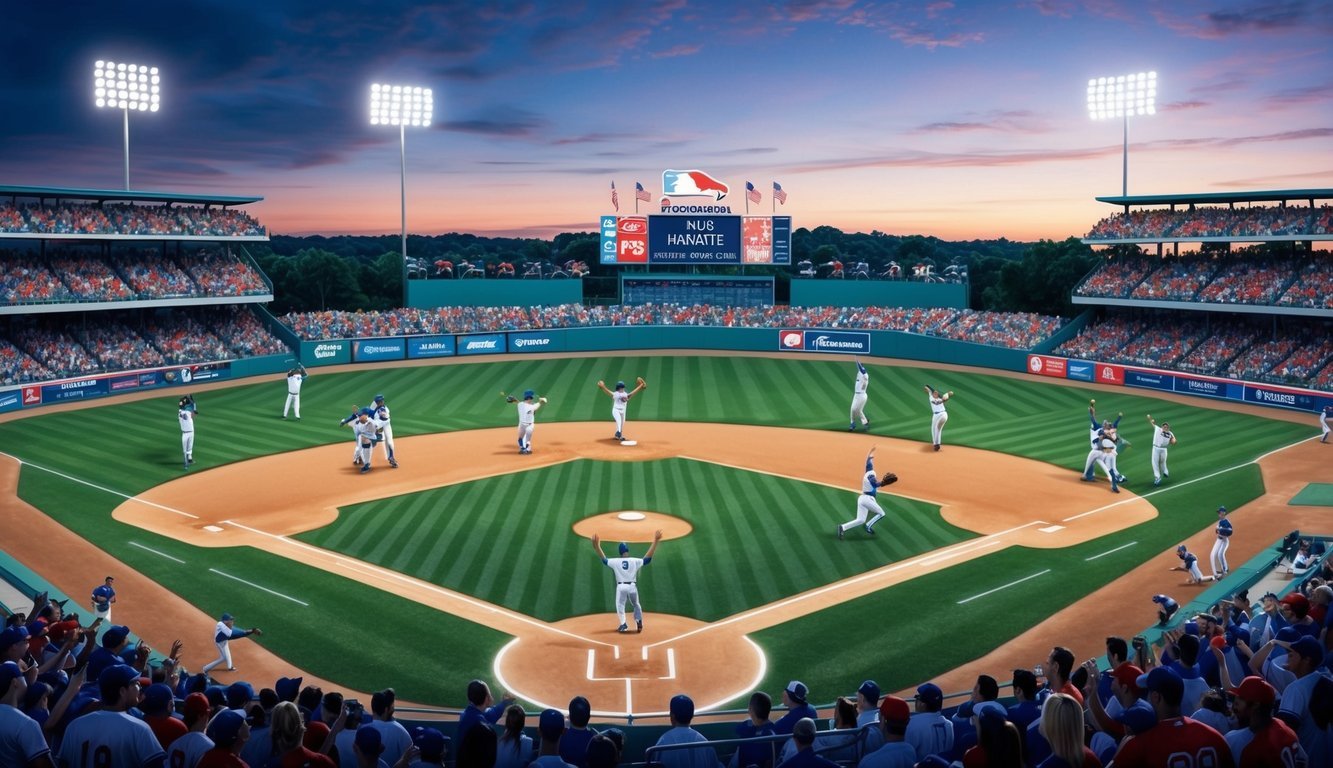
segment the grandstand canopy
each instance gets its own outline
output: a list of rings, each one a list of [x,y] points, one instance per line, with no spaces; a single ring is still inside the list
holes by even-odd
[[[1096,201],[1122,206],[1127,210],[1133,206],[1161,206],[1165,205],[1178,206],[1272,202],[1307,201],[1312,205],[1317,200],[1333,200],[1333,189],[1324,189],[1300,189],[1239,192],[1195,193],[1156,195],[1114,196],[1096,197]]]
[[[50,187],[0,185],[0,197],[21,198],[35,198],[43,201],[50,200],[93,201],[100,202],[113,201],[137,203],[144,202],[175,204],[208,205],[225,207],[250,204],[261,201],[263,197],[194,194],[145,191],[108,190]]]

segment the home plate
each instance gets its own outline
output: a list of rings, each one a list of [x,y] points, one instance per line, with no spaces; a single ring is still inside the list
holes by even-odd
[[[203,530],[213,533],[222,532],[224,529],[218,526],[212,525],[207,525],[203,527]]]
[[[617,514],[618,519],[626,521],[643,521],[647,516],[641,512],[628,511]]]
[[[620,446],[628,446],[632,447],[637,445],[637,441],[633,440],[624,440],[620,442]]]

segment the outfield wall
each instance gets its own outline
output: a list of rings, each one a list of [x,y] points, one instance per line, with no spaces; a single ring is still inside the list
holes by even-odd
[[[407,307],[429,309],[447,306],[485,306],[489,307],[581,304],[583,300],[582,280],[576,279],[482,279],[408,280]]]
[[[932,283],[880,280],[836,280],[792,279],[790,283],[790,306],[838,306],[843,307],[886,306],[912,308],[932,308],[941,307],[963,309],[968,308],[968,285],[955,283]]]

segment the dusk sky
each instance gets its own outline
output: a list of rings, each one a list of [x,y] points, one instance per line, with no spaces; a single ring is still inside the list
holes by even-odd
[[[861,3],[842,0],[759,3],[685,1],[627,2],[218,2],[144,0],[136,3],[9,3],[0,35],[6,74],[0,81],[0,183],[119,189],[122,185],[122,115],[93,106],[91,64],[101,57],[159,66],[163,73],[162,112],[131,115],[131,183],[135,189],[259,195],[251,211],[276,234],[398,232],[399,223],[398,129],[368,125],[369,84],[375,80],[429,86],[435,92],[436,124],[407,133],[409,231],[546,236],[563,231],[594,231],[615,180],[623,213],[634,209],[634,182],[659,194],[664,169],[701,169],[730,184],[732,211],[743,211],[747,179],[765,196],[757,210],[770,211],[773,180],[782,183],[794,225],[944,237],[1032,239],[1081,235],[1112,208],[1092,198],[1121,191],[1121,121],[1089,121],[1085,104],[1087,78],[1155,70],[1160,80],[1157,115],[1129,120],[1129,194],[1333,187],[1333,2],[1175,1]]]

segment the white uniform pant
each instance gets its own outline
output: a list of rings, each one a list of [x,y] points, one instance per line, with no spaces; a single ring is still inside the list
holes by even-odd
[[[358,446],[358,456],[364,466],[370,466],[373,455],[374,443],[373,441],[367,443],[363,443]]]
[[[395,460],[395,456],[392,429],[388,421],[383,423],[381,430],[381,443],[384,447],[386,460]]]
[[[1229,543],[1230,537],[1222,536],[1217,536],[1211,552],[1210,558],[1213,575],[1216,577],[1229,570],[1228,564],[1226,558],[1226,553],[1229,547]]]
[[[643,617],[636,584],[632,583],[618,583],[616,593],[616,607],[618,620],[621,625],[626,625],[626,602],[631,605],[636,622],[642,622]]]
[[[1115,466],[1115,452],[1111,452],[1101,451],[1099,457],[1095,460],[1102,468],[1104,472],[1111,481],[1113,486],[1116,485],[1120,476]]]
[[[868,530],[885,515],[876,498],[867,494],[863,494],[858,497],[856,518],[840,525],[840,530],[844,532],[849,529],[864,524]]]
[[[230,669],[234,667],[229,646],[229,640],[220,641],[215,643],[219,653],[218,658],[204,666],[201,671],[206,674],[214,668],[225,664],[225,668]]]
[[[622,435],[624,427],[626,415],[626,410],[622,408],[613,408],[612,413],[613,419],[616,424],[616,435]]]
[[[1090,477],[1094,476],[1094,468],[1100,468],[1107,477],[1111,477],[1106,465],[1101,459],[1103,454],[1100,448],[1093,448],[1088,455],[1085,464],[1084,477]]]
[[[854,424],[859,419],[863,426],[869,423],[864,413],[864,410],[868,397],[867,393],[855,393],[850,408],[850,423]]]
[[[1110,476],[1114,478],[1118,481],[1123,477],[1118,471],[1117,456],[1118,458],[1118,451],[1111,451],[1105,455],[1105,463],[1110,472]]]
[[[284,418],[288,415],[289,409],[294,409],[294,414],[296,418],[300,419],[300,395],[297,393],[289,393],[284,406],[283,413]]]
[[[94,603],[93,608],[95,618],[102,619],[105,624],[110,625],[111,621],[111,606],[109,602],[103,610],[98,604]]]
[[[1151,453],[1151,459],[1153,472],[1155,481],[1160,480],[1162,476],[1169,474],[1167,467],[1167,460],[1168,452],[1166,447],[1153,447]]]
[[[1192,583],[1203,582],[1203,577],[1196,560],[1190,564],[1187,570]]]
[[[1321,418],[1320,424],[1322,433],[1321,440],[1326,440],[1330,432],[1333,428],[1329,426],[1326,418]]]
[[[520,448],[524,450],[530,450],[531,438],[533,431],[533,424],[520,424],[518,427],[518,443]]]
[[[192,454],[194,442],[194,431],[182,432],[182,447],[185,460],[187,462],[192,458]]]
[[[942,445],[942,431],[948,420],[948,416],[947,412],[935,413],[932,419],[932,443],[935,445]]]

